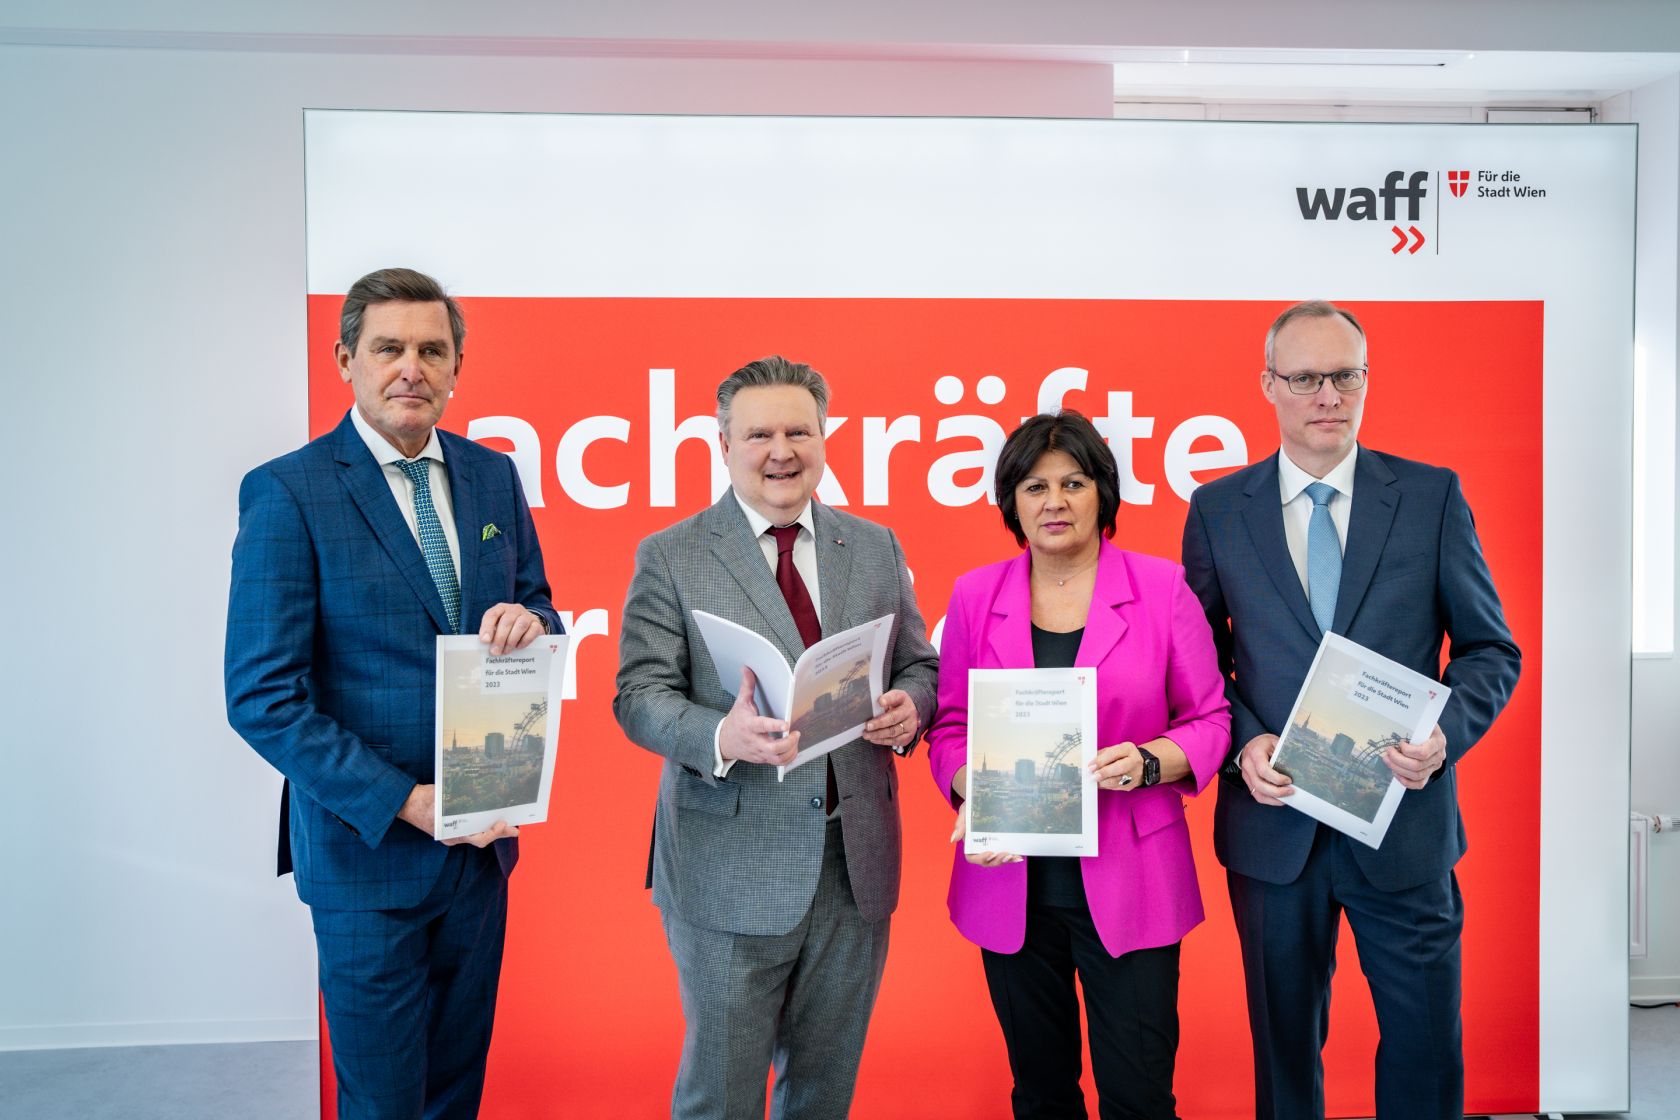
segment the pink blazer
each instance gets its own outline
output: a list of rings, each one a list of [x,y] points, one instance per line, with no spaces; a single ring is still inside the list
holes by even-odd
[[[1179,782],[1131,791],[1098,790],[1099,856],[1082,859],[1083,881],[1094,925],[1110,954],[1175,943],[1204,918],[1182,798],[1199,792],[1217,773],[1229,746],[1229,714],[1210,629],[1180,566],[1160,558],[1121,550],[1104,540],[1077,664],[1098,670],[1098,747],[1169,737],[1185,752],[1193,774]],[[929,735],[931,769],[939,791],[952,801],[951,780],[966,761],[968,669],[1032,667],[1029,551],[966,574],[955,583],[941,641],[939,708]],[[987,949],[1008,953],[1020,950],[1025,936],[1027,878],[1025,861],[988,869],[968,862],[956,844],[948,902],[951,919],[965,938]]]

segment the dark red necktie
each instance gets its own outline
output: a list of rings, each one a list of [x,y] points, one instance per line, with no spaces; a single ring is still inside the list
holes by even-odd
[[[806,648],[813,645],[821,639],[821,625],[807,588],[794,563],[792,550],[801,526],[795,525],[772,527],[767,530],[775,539],[778,551],[775,577]]]
[[[821,640],[821,624],[807,588],[794,563],[792,550],[801,526],[795,524],[787,526],[772,526],[767,530],[775,540],[777,549],[776,580],[803,641],[807,648]],[[827,766],[826,789],[826,810],[831,814],[838,800],[837,789],[831,759],[825,759]]]

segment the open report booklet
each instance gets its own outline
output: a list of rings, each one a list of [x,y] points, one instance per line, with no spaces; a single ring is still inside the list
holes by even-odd
[[[739,692],[742,667],[752,670],[757,683],[755,699],[760,714],[787,721],[802,736],[795,760],[777,768],[779,781],[791,770],[859,737],[866,722],[882,712],[878,702],[883,690],[883,673],[894,615],[889,614],[822,640],[807,648],[790,670],[783,653],[765,637],[726,619],[698,610],[692,611],[718,673],[721,687],[730,694]]]
[[[470,835],[503,820],[514,826],[546,821],[553,772],[569,635],[542,635],[525,648],[495,657],[475,634],[437,637],[434,835],[439,839]]]
[[[1381,758],[1387,749],[1406,741],[1422,741],[1431,733],[1451,692],[1448,687],[1340,636],[1326,633],[1271,758],[1272,767],[1290,776],[1296,791],[1282,802],[1374,848],[1380,846],[1405,789]]]

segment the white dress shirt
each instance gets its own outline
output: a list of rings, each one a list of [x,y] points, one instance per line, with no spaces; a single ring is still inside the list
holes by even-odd
[[[793,562],[808,592],[817,615],[821,619],[821,609],[812,506],[809,500],[804,509],[792,524],[797,524],[801,530],[795,539],[793,551]],[[735,494],[736,499],[747,519],[773,576],[777,568],[778,554],[776,541],[769,533],[772,523]]]
[[[418,546],[419,534],[414,504],[414,486],[401,468],[396,465],[407,458],[366,421],[358,407],[352,406],[350,412],[353,424],[370,452],[379,464],[398,506]],[[459,547],[454,519],[449,481],[437,432],[432,428],[425,446],[416,458],[427,460],[430,496],[446,540],[458,582],[460,578]]]
[[[1337,491],[1329,500],[1328,507],[1341,549],[1345,551],[1358,449],[1356,445],[1342,461],[1321,479],[1316,478],[1292,462],[1284,451],[1279,450],[1279,479],[1285,535],[1290,555],[1303,589],[1307,589],[1307,548],[1309,525],[1314,503],[1305,490],[1310,483],[1322,481]]]
[[[810,501],[793,523],[801,527],[793,547],[793,563],[807,590],[819,620],[821,613],[812,507]],[[767,532],[774,524],[746,503],[737,492],[735,497],[753,532],[773,576],[778,563],[778,549],[775,539]],[[736,760],[725,760],[721,754],[720,740],[722,720],[714,733],[714,776],[721,778],[726,776]]]

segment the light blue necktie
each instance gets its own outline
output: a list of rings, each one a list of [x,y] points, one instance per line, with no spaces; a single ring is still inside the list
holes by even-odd
[[[454,565],[440,520],[433,505],[430,491],[428,460],[399,460],[396,464],[410,480],[414,487],[413,501],[418,538],[425,561],[444,605],[452,633],[460,633],[460,592]]]
[[[1341,573],[1343,556],[1335,525],[1328,507],[1329,502],[1337,490],[1324,482],[1312,482],[1305,489],[1313,504],[1308,530],[1307,551],[1307,578],[1309,603],[1315,619],[1323,632],[1329,632],[1334,618]]]

